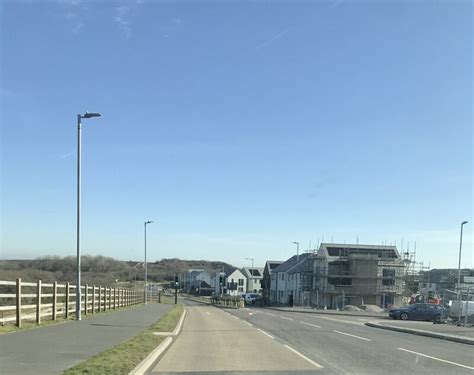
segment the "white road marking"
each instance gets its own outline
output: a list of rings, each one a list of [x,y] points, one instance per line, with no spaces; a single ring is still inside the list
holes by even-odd
[[[318,368],[323,368],[323,366],[317,363],[304,355],[296,350],[287,345],[284,345],[285,347],[302,358],[304,359],[311,364]]]
[[[367,341],[371,341],[373,340],[362,337],[350,334],[335,330],[332,331],[343,335],[344,335],[356,338]]]
[[[210,315],[210,313],[206,311],[206,314],[209,315]]]
[[[367,321],[367,319],[361,318],[357,318],[357,320],[361,321],[365,321],[363,322]]]
[[[254,315],[254,314],[249,312],[250,317],[251,316]]]
[[[469,366],[446,360],[438,358],[428,355],[420,353],[402,348],[398,348],[398,350],[404,351],[410,353],[421,356],[436,360],[442,362],[443,362],[457,366],[469,369],[474,370],[474,367]]]
[[[253,324],[250,323],[244,320],[243,321],[244,323],[252,327],[253,327]]]
[[[256,329],[265,335],[271,338],[272,339],[273,339],[275,338],[266,332],[260,329]]]
[[[317,328],[321,328],[321,326],[305,322],[301,321],[300,323],[303,324],[313,327]]]
[[[234,318],[240,320],[237,316],[233,315],[230,315]]]
[[[291,318],[286,317],[282,316],[278,316],[282,319],[293,321],[293,319]]]
[[[266,313],[267,315],[275,317],[277,315],[270,313]]]
[[[331,318],[322,316],[317,314],[315,314],[310,317],[312,318],[322,319],[326,320],[339,322],[347,324],[362,326],[365,326],[365,324],[361,322],[350,321],[348,320]],[[305,316],[308,316],[308,314],[305,314]]]

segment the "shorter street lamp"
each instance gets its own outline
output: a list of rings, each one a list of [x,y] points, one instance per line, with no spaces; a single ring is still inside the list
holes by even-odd
[[[461,317],[461,309],[462,311],[461,304],[462,300],[461,285],[461,260],[462,248],[463,230],[463,226],[469,222],[464,220],[461,224],[460,237],[459,253],[458,268],[458,281],[457,285],[458,293],[459,308],[458,317],[458,323],[460,323]]]
[[[147,287],[147,225],[153,223],[153,221],[145,221],[144,224],[144,248],[145,252],[144,256],[145,266],[145,272],[144,281],[145,293],[144,302],[146,306],[147,304],[147,296],[148,292]]]

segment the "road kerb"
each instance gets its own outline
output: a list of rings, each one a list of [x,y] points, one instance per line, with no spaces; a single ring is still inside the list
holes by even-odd
[[[436,338],[444,340],[466,344],[470,345],[474,345],[474,339],[467,337],[453,335],[426,331],[410,328],[397,327],[389,325],[381,324],[377,322],[366,322],[365,325],[371,327],[388,330],[405,333],[428,337]]]
[[[184,307],[183,312],[178,323],[173,331],[174,332],[155,332],[152,334],[159,336],[177,336],[179,333],[183,324],[186,313],[186,307],[185,309]]]
[[[172,342],[172,337],[168,337],[159,345],[141,362],[128,374],[131,375],[141,375],[146,373],[156,360],[168,347]]]
[[[155,335],[167,335],[168,337],[159,345],[141,362],[128,374],[131,375],[138,375],[145,374],[157,359],[168,347],[172,342],[172,338],[169,336],[174,336],[178,335],[181,330],[184,320],[186,313],[186,308],[184,308],[180,319],[173,332],[154,332]]]

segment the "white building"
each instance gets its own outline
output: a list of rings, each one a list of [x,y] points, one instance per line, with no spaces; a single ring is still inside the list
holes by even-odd
[[[185,287],[186,292],[189,293],[201,294],[203,289],[208,289],[211,284],[211,275],[207,272],[202,269],[189,269],[186,274]]]
[[[306,259],[311,255],[307,253],[305,253],[298,256],[296,255],[290,258],[274,269],[271,274],[270,293],[270,303],[283,304],[293,304],[294,297],[301,286],[298,280],[299,276],[291,270],[304,263]]]
[[[237,268],[227,276],[226,294],[235,296],[239,296],[245,293],[247,288],[247,277]]]
[[[246,293],[262,293],[263,268],[255,267],[253,268],[249,267],[245,267],[241,270],[245,277],[246,277],[247,281]]]

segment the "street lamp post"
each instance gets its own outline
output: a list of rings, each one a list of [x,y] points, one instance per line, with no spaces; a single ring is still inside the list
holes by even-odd
[[[252,281],[252,288],[251,290],[248,285],[247,289],[249,289],[251,293],[253,290],[254,283],[253,280],[253,276],[254,262],[254,258],[245,258],[246,260],[250,260],[251,262],[250,281]]]
[[[83,115],[79,114],[77,116],[77,186],[77,220],[76,237],[77,241],[76,245],[77,255],[77,264],[76,297],[76,320],[81,320],[81,264],[80,231],[81,215],[80,217],[81,201],[81,145],[82,125],[81,120],[95,117],[99,117],[102,115],[99,113],[91,113],[87,112]]]
[[[144,257],[145,267],[144,286],[144,292],[145,290],[144,299],[144,304],[147,305],[147,296],[148,292],[147,287],[147,229],[147,225],[153,223],[153,221],[145,221],[144,224]]]
[[[293,241],[295,242],[291,242],[297,246],[297,256],[296,260],[298,263],[299,259],[299,242]]]
[[[457,285],[458,293],[459,308],[458,317],[458,323],[460,322],[461,318],[461,303],[462,299],[461,288],[461,262],[462,246],[463,230],[463,226],[469,222],[464,220],[461,224],[460,237],[459,253],[458,268],[458,281]]]

